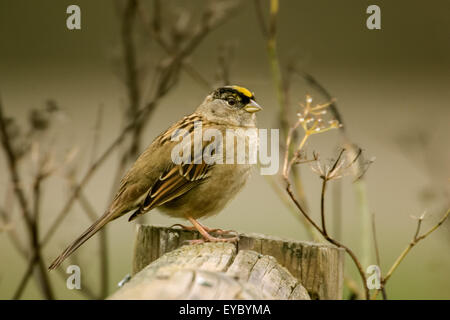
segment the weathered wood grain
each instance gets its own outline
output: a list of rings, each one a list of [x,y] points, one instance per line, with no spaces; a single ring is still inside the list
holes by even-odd
[[[333,246],[301,241],[284,240],[269,236],[254,234],[240,234],[240,239],[237,244],[208,244],[184,246],[185,240],[198,239],[200,235],[196,232],[158,226],[138,225],[134,252],[133,267],[134,281],[138,272],[146,267],[146,277],[153,274],[148,269],[160,269],[162,264],[173,265],[176,270],[170,274],[169,280],[177,274],[177,277],[189,277],[188,274],[195,278],[199,271],[204,278],[206,272],[220,272],[232,278],[235,282],[229,280],[225,281],[222,274],[216,277],[208,273],[208,278],[214,278],[222,286],[241,286],[240,290],[235,291],[236,298],[241,295],[247,297],[286,299],[294,299],[305,296],[304,288],[312,299],[342,299],[344,251]],[[188,294],[195,294],[191,290],[184,298],[188,299]],[[284,281],[281,285],[275,281]]]
[[[134,277],[108,299],[292,299],[301,300],[310,299],[308,294],[297,279],[293,276],[272,257],[247,250],[242,250],[237,253],[236,246],[229,243],[207,243],[194,245],[183,246],[162,256],[134,275]]]

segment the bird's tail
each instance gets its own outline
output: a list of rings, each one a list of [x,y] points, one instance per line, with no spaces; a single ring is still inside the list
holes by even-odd
[[[101,229],[107,223],[112,220],[109,212],[107,212],[103,215],[95,222],[80,236],[61,253],[51,264],[48,269],[52,270],[56,268],[69,256],[85,242]]]

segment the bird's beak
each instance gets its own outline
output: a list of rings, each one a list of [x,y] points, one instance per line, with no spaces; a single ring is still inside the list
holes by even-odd
[[[250,113],[254,113],[259,111],[262,110],[262,107],[257,104],[253,99],[250,99],[250,103],[247,104],[244,108],[244,110]]]

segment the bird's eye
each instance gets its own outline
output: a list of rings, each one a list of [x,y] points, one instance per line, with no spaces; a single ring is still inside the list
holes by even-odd
[[[232,99],[228,99],[227,101],[228,105],[233,106],[236,104],[236,100],[231,98]]]

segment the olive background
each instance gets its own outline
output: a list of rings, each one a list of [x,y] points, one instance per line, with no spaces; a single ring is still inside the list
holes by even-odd
[[[368,156],[377,158],[366,175],[369,208],[376,214],[377,232],[382,258],[382,268],[386,271],[414,234],[416,221],[410,218],[428,211],[423,230],[436,222],[449,204],[450,139],[450,37],[449,2],[436,0],[427,2],[397,1],[326,0],[312,1],[282,0],[280,4],[278,49],[282,64],[295,60],[299,68],[313,74],[336,98],[347,132],[353,140],[363,147]],[[113,1],[42,0],[36,1],[0,0],[0,94],[6,113],[26,123],[28,109],[42,107],[47,99],[54,99],[63,109],[47,145],[55,150],[59,161],[75,145],[78,149],[76,160],[78,177],[82,176],[89,165],[98,106],[104,108],[98,155],[118,135],[124,123],[123,110],[127,103],[126,89],[120,75],[120,25]],[[192,56],[191,62],[204,77],[214,82],[219,46],[230,41],[236,48],[230,72],[233,82],[251,89],[264,109],[258,116],[259,128],[276,128],[277,103],[264,40],[259,29],[252,1],[243,1],[240,9],[224,24],[207,36]],[[307,235],[296,216],[286,209],[256,169],[246,188],[222,213],[205,221],[206,225],[245,232],[255,232],[295,239],[306,239]],[[410,252],[389,282],[388,293],[392,299],[450,299],[450,223],[446,224]],[[179,118],[192,112],[208,92],[184,73],[177,86],[162,100],[145,130],[143,148],[158,134]],[[130,269],[135,226],[124,218],[112,222],[108,227],[112,291]],[[10,299],[26,268],[25,262],[13,248],[5,233],[0,233],[0,299]],[[343,241],[361,254],[360,218],[350,176],[343,180]],[[79,205],[75,205],[71,213],[43,253],[48,263],[89,224]],[[89,183],[85,192],[99,214],[107,207],[118,156],[112,156]],[[68,196],[67,185],[62,175],[57,175],[45,183],[41,228],[46,231]],[[98,240],[95,236],[78,251],[82,275],[94,288],[97,281],[98,260],[91,258],[98,254]],[[312,216],[319,219],[320,179],[304,167],[304,182]],[[307,150],[319,150],[325,158],[333,156],[339,139],[337,131],[311,137]],[[142,36],[142,68],[150,70],[162,53],[156,45]],[[71,4],[79,4],[82,14],[82,30],[69,31],[66,27],[66,7]],[[53,271],[50,276],[58,298],[79,299],[82,295],[67,289],[60,275]],[[382,30],[366,29],[366,7],[372,4],[380,5]],[[301,79],[293,81],[293,100],[301,102],[308,92],[321,103],[322,98]],[[181,222],[164,216],[155,210],[145,216],[147,223],[168,225]],[[4,155],[0,152],[0,202],[4,198],[6,183],[9,178]],[[199,12],[205,1],[169,1],[171,6]],[[34,279],[29,284],[23,298],[40,298]],[[28,161],[21,166],[22,174],[29,179],[33,168]],[[348,272],[359,282],[351,261],[347,259]],[[421,146],[417,137],[426,133],[428,143],[426,147]],[[331,202],[327,202],[330,225],[333,220]],[[13,220],[20,222],[20,212],[16,209]],[[150,75],[141,82],[149,84]]]

